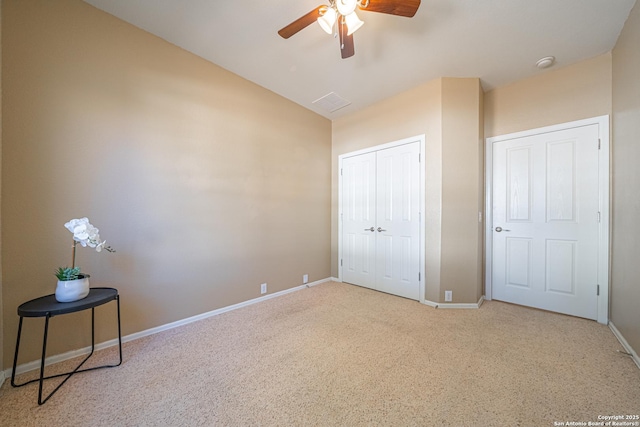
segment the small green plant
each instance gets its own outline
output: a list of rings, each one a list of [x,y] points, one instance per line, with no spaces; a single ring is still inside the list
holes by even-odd
[[[80,274],[80,267],[71,268],[67,267],[59,267],[55,274],[59,281],[66,281],[75,280],[79,278]]]

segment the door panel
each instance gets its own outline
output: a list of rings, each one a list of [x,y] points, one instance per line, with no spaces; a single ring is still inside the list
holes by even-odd
[[[532,239],[528,238],[513,238],[509,237],[505,239],[506,247],[506,267],[507,273],[506,282],[507,286],[517,286],[527,288],[531,288],[532,254]]]
[[[375,152],[344,159],[342,168],[343,178],[342,198],[343,214],[343,281],[375,289],[376,235],[375,237],[376,211],[375,191],[376,185],[376,159]]]
[[[599,234],[598,215],[598,125],[592,125],[497,142],[493,146],[493,263],[492,269],[493,297],[496,299],[593,319],[597,318],[597,273]]]
[[[378,151],[377,156],[377,179],[378,219],[377,223],[378,245],[378,265],[384,266],[384,271],[378,276],[377,289],[386,292],[412,299],[419,300],[419,202],[419,179],[420,167],[418,142]]]
[[[508,222],[531,221],[531,203],[532,199],[531,176],[531,164],[532,160],[530,147],[518,147],[507,149],[506,180],[508,197],[506,200],[508,217]]]
[[[576,296],[576,253],[577,241],[568,241],[547,239],[546,262],[546,290],[549,292],[556,292]]]

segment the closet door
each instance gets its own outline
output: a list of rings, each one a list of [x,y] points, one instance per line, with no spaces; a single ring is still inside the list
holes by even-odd
[[[419,143],[413,143],[378,151],[377,153],[376,230],[376,289],[408,298],[419,300],[419,205],[420,201],[419,192]]]
[[[342,245],[343,249],[342,270],[343,281],[419,301],[420,231],[419,205],[420,201],[420,143],[415,142],[364,154],[344,158],[342,164]]]
[[[374,289],[376,288],[375,268],[376,234],[375,228],[376,222],[376,152],[345,158],[342,165],[343,184],[342,188],[343,228],[342,237],[343,251],[342,272],[344,281]]]

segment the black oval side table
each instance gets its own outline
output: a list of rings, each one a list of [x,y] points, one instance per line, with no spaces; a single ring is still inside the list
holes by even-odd
[[[39,381],[38,405],[43,405],[73,374],[93,370],[120,366],[122,362],[122,345],[120,315],[120,302],[118,292],[115,288],[91,288],[89,294],[81,300],[72,302],[62,303],[56,301],[54,294],[49,295],[31,300],[22,304],[18,307],[17,312],[20,317],[12,372],[11,383],[12,387],[20,387],[34,382]],[[81,311],[91,308],[92,337],[91,350],[88,356],[72,371],[56,375],[44,376],[49,319],[54,316],[67,314]],[[105,304],[114,300],[117,304],[118,335],[119,353],[119,362],[114,365],[106,365],[83,369],[80,369],[87,360],[93,355],[95,347],[95,307]],[[15,384],[15,378],[21,335],[22,324],[25,317],[45,317],[43,344],[39,378],[20,384]],[[62,376],[67,376],[49,395],[42,399],[43,384],[44,380]]]

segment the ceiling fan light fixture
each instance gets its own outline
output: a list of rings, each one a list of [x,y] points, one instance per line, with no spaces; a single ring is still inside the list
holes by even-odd
[[[349,15],[355,11],[357,3],[357,0],[336,0],[335,4],[339,13],[345,17]]]
[[[352,34],[361,27],[364,23],[365,22],[361,21],[355,12],[353,12],[344,17],[347,27],[348,28],[347,35],[351,35]]]
[[[336,10],[328,6],[322,15],[322,16],[318,17],[317,20],[318,23],[323,30],[329,34],[332,34],[334,25],[336,20]]]

